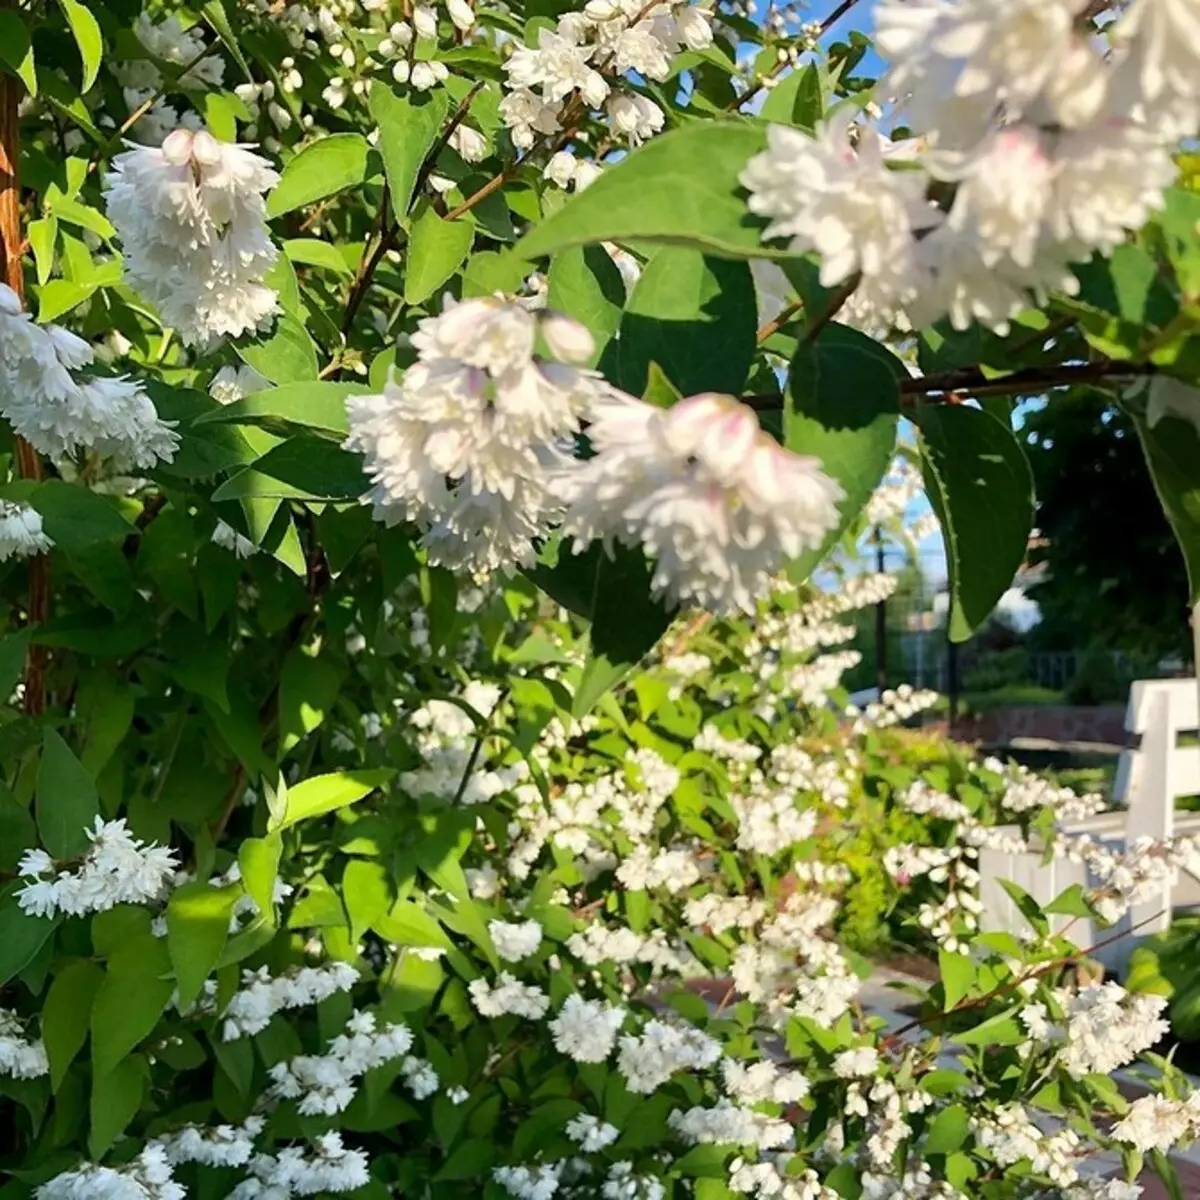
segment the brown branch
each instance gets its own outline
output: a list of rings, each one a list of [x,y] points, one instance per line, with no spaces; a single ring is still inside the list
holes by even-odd
[[[899,389],[903,405],[910,407],[916,406],[922,397],[939,396],[944,403],[961,403],[963,398],[1002,395],[1037,395],[1049,390],[1080,384],[1101,384],[1152,376],[1158,372],[1153,364],[1133,364],[1103,360],[1097,362],[1024,369],[1000,378],[988,377],[978,367],[961,368],[943,373],[899,380]],[[757,411],[772,411],[783,406],[783,396],[774,392],[742,396],[742,402]]]
[[[756,337],[757,343],[761,345],[782,328],[785,324],[789,323],[794,316],[804,308],[803,300],[798,300],[789,305],[774,319],[766,323],[758,329]]]
[[[476,97],[485,84],[479,80],[463,98],[449,119],[441,134],[425,158],[418,173],[413,191],[413,202],[422,191],[432,172],[438,158],[449,143],[454,133],[466,117]]]
[[[822,331],[836,316],[853,294],[861,280],[861,274],[855,273],[832,294],[827,305],[807,326],[801,340],[801,345],[807,345],[814,341]]]
[[[17,79],[8,73],[0,75],[0,276],[24,304],[25,295],[22,249],[25,243],[20,195],[19,169],[20,143],[18,109],[21,87]],[[27,650],[24,677],[24,707],[29,716],[39,716],[46,710],[45,681],[49,653],[44,646],[30,645]],[[49,571],[47,555],[39,554],[30,559],[27,625],[37,626],[45,623],[49,609]],[[43,476],[41,458],[29,443],[18,436],[15,440],[17,467],[22,478],[38,480]],[[4,0],[0,0],[0,7],[12,7]]]

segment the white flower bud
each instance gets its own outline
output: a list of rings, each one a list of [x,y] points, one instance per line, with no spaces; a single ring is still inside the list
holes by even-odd
[[[584,362],[591,357],[595,350],[595,342],[587,328],[578,321],[558,313],[550,313],[542,317],[540,325],[541,333],[549,348],[556,358],[569,363],[577,363]]]
[[[410,25],[405,22],[396,22],[389,28],[389,35],[391,39],[398,47],[407,47],[413,41],[413,31]]]
[[[575,192],[583,191],[594,182],[603,172],[603,168],[591,162],[582,161],[576,165],[573,183]]]
[[[543,171],[543,178],[552,182],[562,189],[566,189],[570,184],[576,170],[576,158],[567,151],[559,151],[551,157]]]
[[[584,83],[580,91],[586,103],[592,108],[598,108],[603,104],[609,93],[609,85],[598,71],[589,71]]]
[[[418,37],[425,38],[437,38],[437,18],[435,10],[431,6],[419,5],[413,9],[412,21]]]
[[[584,7],[584,15],[589,19],[595,22],[600,22],[610,20],[620,12],[620,8],[609,0],[588,0]]]
[[[410,76],[410,66],[407,60],[401,59],[395,63],[392,69],[392,74],[393,78],[397,83],[402,84],[408,83]]]
[[[214,137],[205,130],[201,130],[193,136],[192,156],[196,162],[202,166],[209,167],[216,166],[222,162],[222,153],[220,145]]]
[[[456,28],[465,32],[470,30],[475,25],[475,13],[468,0],[446,0],[448,13],[452,22]]]
[[[175,130],[164,139],[161,149],[163,156],[170,165],[179,166],[186,164],[190,159],[192,155],[194,135],[190,131],[181,128]]]
[[[383,58],[393,58],[397,50],[397,46],[393,40],[389,38],[385,38],[378,46],[378,52]]]
[[[481,161],[487,155],[487,143],[482,134],[466,125],[459,125],[450,136],[450,144],[455,149],[465,162],[472,163]]]
[[[427,91],[437,86],[439,79],[436,67],[442,65],[431,62],[418,62],[413,65],[410,78],[412,86],[416,89],[422,91]]]

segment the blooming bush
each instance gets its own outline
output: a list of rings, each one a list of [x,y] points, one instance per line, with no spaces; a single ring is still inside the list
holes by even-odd
[[[1058,822],[1099,802],[899,730],[934,699],[904,688],[854,708],[839,683],[856,659],[845,614],[886,599],[893,582],[856,567],[857,539],[908,519],[922,489],[943,532],[951,578],[950,636],[966,639],[1012,582],[1034,517],[1030,476],[1005,398],[1094,385],[1129,408],[1188,563],[1197,562],[1200,441],[1195,359],[1200,205],[1184,144],[1197,133],[1197,17],[1192,0],[880,1],[873,22],[886,73],[865,79],[866,37],[832,40],[855,0],[807,23],[790,7],[632,0],[267,3],[58,2],[0,9],[0,413],[5,423],[0,830],[0,1083],[4,1196],[133,1200],[324,1195],[637,1199],[1135,1198],[1144,1161],[1171,1180],[1170,1148],[1200,1131],[1200,1106],[1167,1058],[1162,996],[1097,979],[1057,916],[1110,924],[1196,851],[1187,840],[1114,848],[1069,837]],[[1042,908],[1018,893],[1028,936],[990,930],[975,890],[980,849],[1040,847],[1086,859],[1099,882]],[[900,1024],[861,1001],[878,919],[937,956],[938,976]],[[1131,1103],[1110,1077],[1142,1056],[1148,1093]]]

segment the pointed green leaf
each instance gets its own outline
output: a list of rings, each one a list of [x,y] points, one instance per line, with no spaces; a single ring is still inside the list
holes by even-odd
[[[362,183],[365,178],[369,146],[365,138],[355,133],[334,133],[309,144],[286,164],[277,187],[270,193],[267,202],[267,216],[272,219]]]
[[[435,144],[448,115],[449,99],[444,88],[425,93],[412,92],[396,93],[378,79],[371,83],[368,102],[371,115],[379,128],[378,150],[382,158],[391,196],[392,211],[401,219],[408,213],[420,168]]]
[[[43,737],[43,745],[37,780],[36,814],[42,843],[52,856],[59,859],[71,858],[84,852],[90,844],[87,836],[99,811],[99,799],[93,779],[55,729],[46,728]]]

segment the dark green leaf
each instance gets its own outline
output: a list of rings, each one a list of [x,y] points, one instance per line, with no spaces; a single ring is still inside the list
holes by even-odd
[[[617,350],[618,386],[638,396],[646,387],[649,363],[654,360],[684,396],[706,391],[740,393],[755,353],[756,303],[752,276],[747,264],[709,257],[691,249],[666,247],[650,260],[633,290],[621,320]]]
[[[367,488],[361,457],[321,438],[298,436],[289,439],[270,450],[252,465],[230,478],[213,493],[213,500],[220,501],[253,497],[310,500],[349,500],[359,497]]]
[[[964,641],[985,621],[1010,586],[1024,558],[1033,518],[1033,485],[1029,464],[1012,431],[986,412],[961,405],[925,405],[914,411],[913,418],[921,432],[921,457],[927,492],[943,529],[951,591],[949,635],[954,642]]]
[[[199,995],[205,981],[219,960],[228,936],[233,906],[238,898],[238,890],[232,887],[216,888],[205,882],[198,881],[180,886],[171,894],[166,913],[168,949],[174,970],[181,1009],[190,1006]]]
[[[600,362],[606,347],[619,330],[626,297],[625,286],[619,271],[609,254],[601,246],[570,247],[554,255],[548,275],[548,306],[577,320],[587,327],[596,342],[595,353],[586,365],[594,367]]]
[[[20,908],[16,896],[24,888],[24,881],[16,881],[0,890],[0,985],[5,984],[24,970],[39,952],[56,927],[56,919],[26,915]]]
[[[91,1115],[88,1148],[90,1155],[97,1159],[101,1157],[128,1125],[140,1108],[149,1075],[146,1060],[140,1056],[133,1056],[120,1062],[107,1072],[97,1072],[93,1074],[90,1111]]]
[[[939,1112],[930,1123],[926,1131],[923,1149],[924,1155],[939,1154],[949,1154],[959,1149],[965,1143],[970,1127],[970,1119],[966,1109],[961,1105],[954,1105]]]
[[[1191,604],[1200,602],[1200,433],[1191,422],[1172,416],[1163,417],[1152,429],[1144,417],[1135,416],[1134,420],[1154,485],[1182,552],[1187,567]]]
[[[49,1062],[52,1088],[57,1091],[71,1063],[82,1048],[87,1037],[93,1003],[104,978],[104,972],[97,963],[80,958],[66,964],[55,976],[46,998],[41,1017],[41,1031]]]
[[[44,733],[42,754],[38,770],[36,811],[39,831],[43,844],[53,857],[64,859],[83,853],[90,844],[87,834],[99,812],[99,800],[93,779],[55,729],[47,728]]]
[[[295,426],[316,429],[343,436],[348,432],[346,401],[349,396],[369,393],[370,389],[364,385],[318,381],[294,383],[252,394],[232,403],[216,408],[200,419],[200,424],[227,423],[255,424],[284,431]]]

